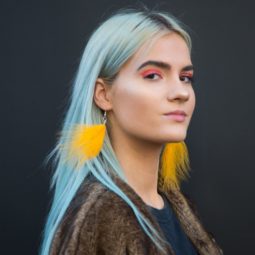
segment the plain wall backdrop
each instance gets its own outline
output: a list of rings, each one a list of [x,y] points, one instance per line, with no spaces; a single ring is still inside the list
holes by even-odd
[[[252,1],[209,1],[203,0],[133,1],[111,0],[75,1],[7,1],[1,4],[1,22],[4,26],[1,30],[1,76],[0,80],[1,110],[1,176],[0,180],[1,208],[0,212],[1,254],[37,254],[42,231],[49,208],[52,194],[48,191],[53,168],[43,166],[43,161],[54,145],[64,114],[71,87],[80,59],[88,38],[96,27],[117,8],[139,6],[140,1],[148,6],[171,12],[188,26],[193,42],[192,60],[195,67],[197,79],[193,86],[196,94],[196,106],[186,140],[190,155],[191,165],[191,177],[188,182],[183,183],[183,190],[189,194],[196,203],[203,223],[214,235],[226,254],[255,254],[254,241],[255,213],[254,196],[255,192],[254,141],[255,122],[254,105],[255,86],[254,67],[255,24],[254,7]]]

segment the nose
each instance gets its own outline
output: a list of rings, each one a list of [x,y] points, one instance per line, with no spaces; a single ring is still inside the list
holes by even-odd
[[[175,100],[182,101],[186,101],[189,99],[190,95],[190,88],[188,87],[192,85],[188,83],[183,82],[185,81],[180,80],[179,75],[177,78],[173,79],[170,83],[168,87],[168,95],[167,93],[168,100],[173,101],[177,101]]]

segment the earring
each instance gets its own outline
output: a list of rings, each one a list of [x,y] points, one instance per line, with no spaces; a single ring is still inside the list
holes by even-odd
[[[68,138],[68,142],[63,146],[67,151],[67,160],[75,160],[75,161],[79,168],[88,160],[93,158],[97,156],[102,148],[105,135],[106,131],[106,122],[107,120],[106,115],[106,111],[104,111],[103,119],[103,123],[94,125],[76,124],[74,128],[69,132]]]
[[[187,178],[188,176],[188,172],[190,169],[189,161],[189,157],[187,147],[184,141],[176,143],[167,143],[164,148],[161,157],[160,165],[161,164],[159,175],[159,183],[160,187],[164,190],[167,190],[173,187],[174,188],[180,189],[180,181]]]

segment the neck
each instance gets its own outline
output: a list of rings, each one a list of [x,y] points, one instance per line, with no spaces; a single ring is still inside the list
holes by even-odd
[[[128,183],[133,189],[142,199],[146,204],[156,208],[161,209],[164,205],[162,197],[158,193],[157,186],[158,188],[158,173],[160,153],[163,145],[158,144],[154,144],[143,141],[141,141],[136,138],[128,138],[124,136],[118,136],[118,140],[116,143],[115,140],[112,136],[112,144],[117,157],[121,165]]]

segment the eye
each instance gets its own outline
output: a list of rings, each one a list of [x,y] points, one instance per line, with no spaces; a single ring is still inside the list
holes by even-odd
[[[158,78],[156,77],[162,78],[160,74],[156,73],[151,73],[143,77],[146,79],[153,80],[157,80]]]
[[[194,77],[189,75],[185,76],[181,76],[180,80],[181,78],[181,81],[187,81],[184,83],[193,83],[194,81]]]

